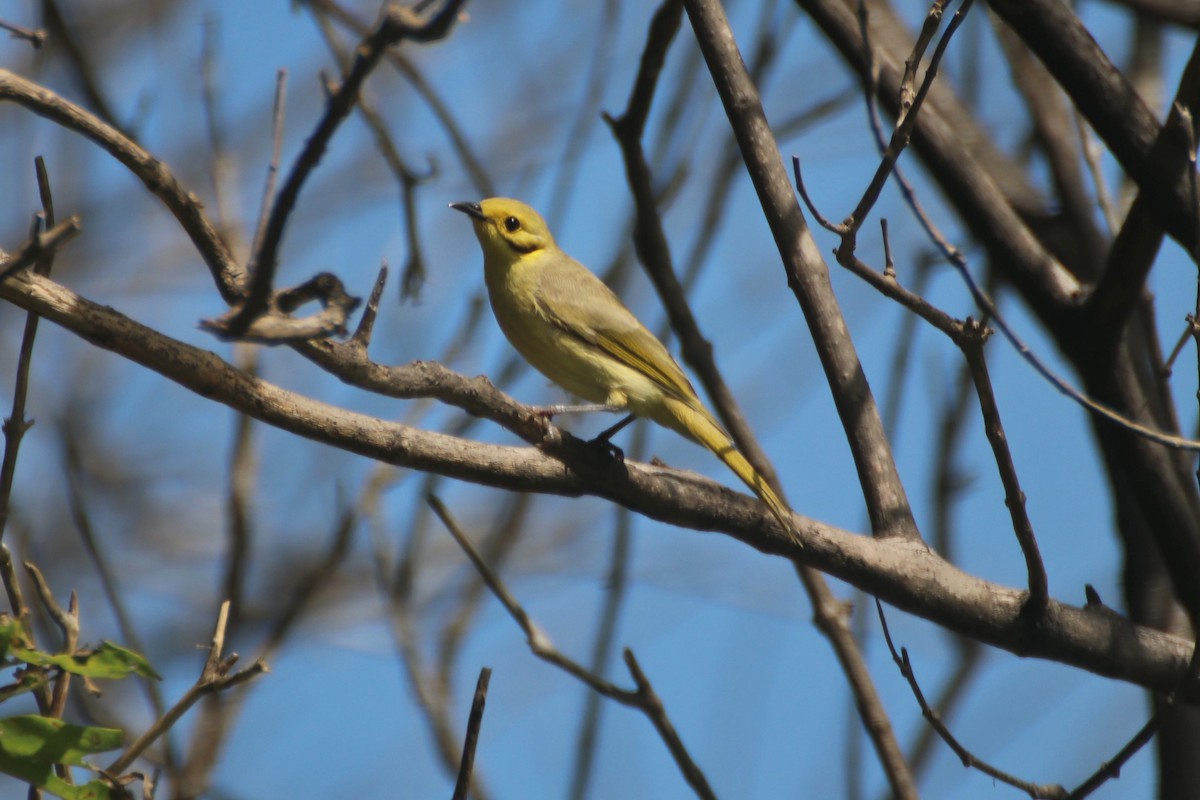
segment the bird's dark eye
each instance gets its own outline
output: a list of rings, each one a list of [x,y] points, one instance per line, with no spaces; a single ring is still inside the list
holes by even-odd
[[[515,232],[521,228],[521,223],[515,216],[507,216],[504,221],[504,226],[509,233]]]

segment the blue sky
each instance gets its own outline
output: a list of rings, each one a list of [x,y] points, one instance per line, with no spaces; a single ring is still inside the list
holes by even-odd
[[[632,581],[616,640],[634,650],[719,797],[846,796],[846,737],[858,727],[844,680],[789,566],[727,539],[638,519],[633,523]],[[39,420],[22,458],[17,497],[34,533],[55,518],[37,512],[62,501],[57,420],[83,413],[99,474],[136,489],[136,510],[94,488],[95,514],[169,699],[195,680],[218,595],[224,542],[223,494],[234,415],[143,370],[44,325],[30,405]],[[471,4],[447,41],[404,50],[448,101],[500,190],[545,210],[564,249],[599,271],[621,249],[631,207],[618,149],[596,113],[624,107],[652,6],[623,3],[590,133],[567,202],[548,209],[569,124],[577,116],[602,11],[597,3]],[[454,780],[441,769],[392,643],[385,611],[370,585],[371,545],[361,525],[345,569],[350,578],[326,596],[253,687],[215,778],[214,797],[447,797]],[[139,139],[213,206],[198,74],[204,20],[215,20],[220,110],[237,166],[233,197],[249,238],[270,148],[270,97],[277,69],[289,71],[283,167],[290,165],[321,112],[318,74],[331,64],[311,17],[285,3],[200,2],[151,23],[134,47],[97,37],[103,82],[123,119],[138,119]],[[691,300],[718,361],[800,513],[852,530],[866,529],[861,495],[830,397],[751,188],[742,178]],[[95,147],[10,107],[0,107],[0,168],[8,176],[0,204],[5,247],[19,242],[36,198],[31,156],[47,153],[61,211],[84,213],[85,234],[60,261],[59,278],[80,292],[178,338],[232,357],[232,350],[196,327],[225,310],[204,269],[165,211]],[[1104,481],[1084,416],[996,337],[987,348],[994,386],[1056,598],[1081,605],[1085,582],[1118,607],[1120,563]],[[1069,669],[988,650],[951,725],[979,756],[1032,781],[1075,784],[1112,755],[1146,718],[1141,691]],[[494,669],[476,764],[496,798],[565,796],[585,688],[531,655],[517,626],[489,600],[456,663],[452,718],[461,732],[479,667]],[[394,280],[380,312],[371,356],[386,364],[436,358],[454,337],[482,285],[478,249],[467,223],[445,204],[478,196],[426,106],[385,66],[369,89],[410,163],[438,165],[417,203],[429,273],[420,304],[398,304]],[[281,286],[329,269],[365,296],[382,257],[395,267],[408,257],[394,186],[359,118],[345,124],[303,194],[282,250]],[[599,499],[540,498],[504,576],[527,609],[565,652],[586,661],[602,602],[615,510]],[[319,551],[333,523],[338,496],[357,498],[374,467],[369,462],[260,427],[250,612],[267,606],[278,588],[269,565],[278,555]],[[987,444],[974,416],[960,456],[971,482],[954,514],[956,556],[963,569],[1006,585],[1021,585],[1025,574]],[[950,343],[923,329],[917,337],[893,445],[919,522],[929,525],[935,414],[955,377],[959,358]],[[800,155],[812,194],[830,219],[849,212],[876,165],[860,102],[781,142],[784,156]],[[628,708],[607,704],[590,797],[687,797],[690,793],[647,720]],[[782,3],[769,19],[788,34],[764,91],[769,118],[780,120],[852,86],[838,61],[795,7]],[[686,109],[688,178],[664,218],[679,259],[696,237],[709,172],[732,145],[703,70]],[[903,312],[845,273],[832,278],[877,398],[892,384],[893,344]],[[942,72],[953,81],[970,47],[981,52],[980,116],[1005,148],[1017,148],[1026,126],[978,7]],[[417,407],[350,389],[283,349],[262,353],[262,375],[288,388],[389,419],[408,419]],[[448,535],[434,523],[417,591],[427,645],[471,568]],[[28,549],[35,561],[50,561],[58,592],[81,589],[89,637],[115,638],[113,623],[72,536],[63,550]],[[954,649],[938,627],[892,610],[892,636],[909,648],[927,693],[934,696],[952,666]],[[872,616],[865,649],[873,675],[905,747],[924,724],[907,687],[891,664]],[[1152,277],[1167,346],[1175,342],[1194,296],[1194,274],[1169,243]],[[922,789],[931,797],[1017,795],[962,766],[940,745]],[[479,537],[504,511],[505,493],[444,481],[440,491],[468,531]],[[454,369],[495,377],[512,352],[488,315]],[[654,430],[648,449],[668,463],[738,485],[716,460],[668,431]],[[903,281],[926,244],[890,188],[875,213],[891,219],[893,252]],[[390,543],[404,540],[420,498],[421,475],[401,475],[381,509]],[[1153,784],[1153,753],[1146,749],[1097,798],[1145,797]],[[981,271],[978,255],[913,161],[905,162],[928,208]],[[1104,6],[1083,9],[1099,40],[1120,64],[1128,22]],[[621,294],[650,328],[658,330],[664,315],[649,283],[636,268]],[[944,267],[931,278],[928,298],[958,316],[973,313],[961,281]],[[2,63],[77,99],[76,87],[5,41]],[[1002,296],[1006,316],[1043,359],[1069,374],[1035,323],[1011,298]],[[563,397],[528,370],[506,390],[531,404]],[[729,11],[743,48],[752,40],[762,10],[739,1]],[[691,42],[686,22],[668,59],[663,95],[678,81]],[[1181,367],[1175,385],[1183,419],[1194,420],[1195,377]],[[886,784],[868,752],[860,778],[866,797],[878,797]],[[860,256],[880,265],[883,253],[874,220],[861,238]],[[1169,38],[1168,87],[1187,56],[1186,41]],[[462,412],[437,407],[421,412],[424,427],[452,424]],[[0,396],[9,395],[15,347],[0,350]],[[507,432],[479,424],[471,436],[513,444]],[[19,315],[0,308],[6,341],[15,341]],[[7,3],[0,16],[28,20],[32,3]],[[604,422],[574,419],[567,427],[589,433]],[[660,176],[683,157],[676,151],[653,167]],[[249,658],[259,641],[249,633],[236,647]],[[128,718],[145,724],[145,712],[131,696]],[[607,674],[629,685],[618,657]]]

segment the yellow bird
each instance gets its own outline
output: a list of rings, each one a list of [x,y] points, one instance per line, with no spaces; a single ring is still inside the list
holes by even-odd
[[[609,410],[626,410],[635,416],[648,418],[711,450],[763,501],[786,532],[794,532],[790,511],[751,464],[737,451],[731,439],[701,401],[680,367],[661,343],[598,277],[559,248],[542,217],[525,203],[507,198],[489,198],[478,203],[456,202],[450,207],[469,215],[484,255],[485,280],[494,315],[509,341],[532,366],[571,393]],[[600,435],[603,440],[624,426],[627,419]]]

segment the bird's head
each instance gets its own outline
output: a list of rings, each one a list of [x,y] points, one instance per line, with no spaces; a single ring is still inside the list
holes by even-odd
[[[450,207],[465,213],[471,218],[476,235],[485,253],[485,258],[492,257],[515,259],[534,252],[557,246],[543,218],[529,206],[517,200],[506,198],[488,198],[477,203],[465,202],[450,203]]]

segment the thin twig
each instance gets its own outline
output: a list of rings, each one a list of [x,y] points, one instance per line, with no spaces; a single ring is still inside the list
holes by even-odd
[[[67,618],[73,623],[63,628],[63,645],[61,652],[74,655],[78,647],[79,637],[79,604],[78,593],[72,589],[67,610]],[[54,682],[51,706],[48,716],[61,719],[64,712],[71,680],[71,673],[67,670],[62,670]]]
[[[972,479],[958,463],[957,454],[965,443],[973,384],[970,371],[964,360],[957,371],[953,389],[948,398],[942,401],[936,415],[939,429],[933,449],[936,455],[929,482],[934,486],[932,528],[929,538],[934,548],[949,561],[955,562],[954,513]],[[976,668],[981,662],[982,646],[975,640],[953,634],[947,634],[958,657],[950,677],[944,683],[940,697],[934,705],[947,718],[963,698]],[[925,725],[908,751],[914,773],[920,775],[929,765],[938,738],[935,729]],[[906,370],[900,370],[900,376],[907,375]]]
[[[447,0],[441,9],[425,20],[408,8],[390,4],[384,9],[377,27],[356,49],[355,61],[342,80],[337,92],[328,100],[325,112],[299,154],[270,210],[261,243],[255,249],[245,298],[235,317],[230,320],[230,336],[240,336],[268,307],[285,226],[291,215],[303,186],[321,159],[334,134],[356,104],[363,85],[388,47],[406,39],[427,42],[442,38],[448,34],[465,0]]]
[[[43,29],[28,29],[0,19],[0,29],[9,31],[12,38],[27,40],[34,49],[39,49],[44,45],[46,38],[46,31]]]
[[[453,796],[453,800],[467,800],[477,744],[482,721],[488,688],[492,672],[491,668],[483,667],[478,678],[467,726],[461,762]]]
[[[961,250],[953,245],[940,231],[917,201],[915,194],[910,188],[902,193],[928,237],[945,259],[956,269],[980,310],[1001,332],[1019,354],[1030,366],[1059,392],[1094,414],[1151,441],[1179,450],[1200,451],[1200,441],[1189,439],[1146,426],[1090,398],[1052,370],[1017,334],[970,273],[966,259]],[[888,284],[874,277],[878,274],[863,265],[849,252],[849,258],[843,258],[844,246],[838,248],[838,262],[844,266],[852,266],[855,272],[886,294],[893,289]],[[937,316],[926,316],[924,309],[928,304],[909,296],[904,305],[936,325]],[[797,185],[801,182],[798,160],[794,158],[793,163]],[[945,333],[951,333],[949,328],[939,326]]]
[[[849,227],[844,224],[834,223],[822,214],[807,190],[800,167],[800,161],[797,156],[793,156],[793,167],[797,190],[807,209],[821,227],[840,236],[846,235],[849,231]]]
[[[27,561],[23,563],[32,580],[42,605],[63,634],[65,639],[78,634],[78,618],[72,615],[69,610],[64,610],[54,597],[48,583],[39,568],[33,562]]]
[[[6,256],[0,255],[0,282],[23,269],[40,262],[78,234],[81,229],[80,217],[73,216],[62,223],[43,230],[39,222],[34,222],[31,238],[14,253]]]
[[[399,50],[387,50],[386,57],[390,65],[405,78],[420,97],[424,100],[442,128],[473,186],[481,197],[491,197],[497,194],[494,183],[487,171],[480,156],[476,154],[468,141],[462,125],[455,119],[453,106],[445,101],[412,61]],[[332,0],[304,0],[303,5],[313,9],[314,13],[327,15],[360,37],[364,37],[370,32],[370,25],[356,18],[347,10]]]
[[[955,510],[971,480],[957,463],[957,450],[964,445],[972,387],[970,371],[965,362],[958,371],[952,395],[942,403],[942,409],[938,416],[940,423],[935,450],[937,454],[936,463],[931,476],[935,488],[931,543],[947,559],[953,561],[956,540],[952,526]],[[982,648],[977,641],[948,633],[957,656],[951,675],[943,685],[942,692],[935,705],[944,716],[948,716],[962,699],[976,668],[981,662]],[[937,735],[933,727],[923,727],[909,751],[914,773],[919,774],[929,765]]]
[[[460,767],[462,754],[459,748],[462,737],[453,731],[450,716],[449,683],[446,676],[429,675],[423,664],[419,646],[419,635],[414,620],[411,595],[413,584],[404,560],[394,566],[387,555],[386,538],[378,505],[385,483],[381,476],[382,470],[378,470],[365,487],[359,502],[360,512],[369,525],[373,554],[373,577],[382,601],[386,604],[392,636],[417,706],[431,730],[436,755],[449,774],[455,774]],[[490,796],[479,774],[475,772],[471,777],[471,794],[477,800],[485,800]],[[413,539],[424,529],[413,526]]]
[[[258,659],[250,666],[235,673],[229,673],[238,658],[235,653],[227,657],[222,656],[229,610],[229,604],[227,600],[220,608],[207,659],[198,680],[165,715],[159,718],[114,761],[104,771],[115,778],[121,776],[152,743],[170,728],[202,697],[246,682],[269,671],[265,661]]]
[[[1037,784],[1025,781],[1001,770],[981,760],[964,747],[954,736],[943,722],[937,712],[928,705],[914,672],[906,648],[897,653],[888,628],[882,603],[876,598],[876,606],[887,646],[894,662],[911,689],[924,717],[959,758],[965,767],[977,769],[993,779],[1022,790],[1037,800],[1066,800],[1068,794],[1065,788],[1056,784]]]
[[[845,221],[848,231],[843,237],[841,248],[853,251],[855,236],[876,202],[892,171],[894,165],[907,145],[921,108],[936,77],[940,63],[950,40],[961,24],[973,4],[973,0],[963,0],[962,4],[952,18],[934,51],[920,87],[910,105],[902,101],[902,111],[880,164],[854,210]],[[915,69],[923,47],[920,39],[907,63],[906,78]],[[940,19],[940,8],[948,0],[936,0],[927,18],[926,30],[931,20]]]
[[[408,257],[400,279],[401,299],[419,301],[426,275],[425,262],[417,217],[417,189],[424,183],[436,176],[437,170],[433,163],[422,173],[410,166],[402,156],[384,117],[364,93],[355,107],[373,134],[377,150],[400,185],[401,203],[401,214],[408,246]],[[329,18],[317,13],[316,18],[321,32],[343,73],[347,72],[351,63],[349,53],[338,39]]]
[[[838,263],[868,283],[883,295],[899,303],[956,342],[963,337],[963,323],[962,323],[931,303],[918,293],[907,289],[900,284],[892,268],[892,276],[888,276],[886,266],[884,272],[879,272],[860,260],[855,253],[840,248],[834,253]],[[793,157],[793,169],[798,184],[801,180],[799,160]],[[885,239],[885,252],[890,251],[890,246]]]
[[[440,499],[431,495],[425,499],[462,549],[489,588],[525,633],[531,651],[538,657],[558,667],[603,695],[623,704],[640,710],[651,720],[689,784],[699,798],[716,798],[702,772],[688,753],[667,715],[663,705],[629,649],[625,650],[626,665],[638,688],[632,691],[620,688],[588,670],[559,651],[548,636],[532,619],[501,580],[490,568],[458,525]]]
[[[1110,235],[1118,231],[1121,225],[1121,219],[1103,173],[1101,162],[1103,151],[1082,114],[1076,111],[1073,115],[1084,161],[1092,180],[1096,198]]]
[[[273,98],[271,121],[272,141],[271,156],[268,165],[261,197],[258,219],[251,247],[251,253],[258,253],[262,246],[266,228],[276,199],[276,185],[281,164],[284,123],[286,108],[286,93],[288,73],[286,69],[278,69]]]
[[[79,633],[78,600],[77,594],[73,591],[70,597],[68,609],[63,609],[54,597],[52,591],[40,570],[32,562],[26,561],[24,565],[33,582],[41,604],[59,629],[63,638],[62,652],[73,654],[77,645]],[[71,680],[70,673],[65,670],[59,670],[54,682],[54,687],[45,706],[38,705],[43,715],[53,717],[60,717],[65,707],[67,692]],[[66,780],[70,779],[69,767],[62,763],[55,763],[54,768],[59,777]]]
[[[449,613],[437,646],[436,669],[439,675],[452,675],[455,671],[455,661],[467,634],[483,605],[487,589],[476,572],[471,572],[470,583],[456,593],[456,608]],[[483,559],[495,569],[502,568],[528,528],[527,521],[533,508],[535,495],[528,493],[517,493],[512,498],[483,543]],[[430,495],[431,491],[425,491],[424,496]]]
[[[1096,771],[1068,794],[1069,800],[1080,800],[1090,795],[1108,781],[1119,778],[1121,769],[1132,757],[1151,740],[1158,731],[1166,716],[1166,711],[1174,711],[1174,706],[1162,706],[1111,759],[1104,761]]]
[[[881,236],[884,247],[884,260],[885,266],[883,276],[886,279],[895,280],[896,276],[895,266],[893,260],[889,234],[888,221],[885,217],[880,219]]]
[[[1118,778],[1122,767],[1143,747],[1149,742],[1168,717],[1177,712],[1186,697],[1195,692],[1200,676],[1200,641],[1198,641],[1186,674],[1180,682],[1178,687],[1164,698],[1152,716],[1118,752],[1114,757],[1102,763],[1098,769],[1070,793],[1069,800],[1081,800],[1091,794],[1107,781]]]
[[[4,456],[0,462],[0,542],[2,542],[6,531],[18,453],[23,436],[34,423],[25,419],[25,412],[33,350],[40,318],[32,312],[27,312],[18,356],[11,413],[4,420],[2,428],[5,440]],[[42,214],[48,228],[55,228],[55,213],[51,188],[44,160],[40,155],[35,158],[35,168],[42,204]],[[51,273],[56,247],[44,252],[33,267],[36,273],[47,276]]]
[[[885,153],[890,143],[884,136],[883,124],[877,102],[879,64],[870,37],[869,13],[865,2],[860,2],[858,14],[865,61],[863,84],[864,98],[868,113],[868,122],[877,148],[881,155]],[[916,192],[899,163],[893,163],[891,174],[905,202],[914,210],[916,218],[928,237],[940,243],[940,249],[959,252],[939,231],[931,227],[931,218],[924,211]],[[798,165],[794,163],[794,169],[799,184]],[[926,28],[933,17],[927,15]],[[914,52],[923,47],[919,45],[914,47]],[[912,61],[911,56],[905,67]]]
[[[31,611],[24,598],[13,559],[7,545],[0,543],[0,574],[12,614],[19,621],[31,647],[36,647],[36,640]],[[50,688],[44,683],[40,683],[34,690],[33,694],[40,714],[49,714],[52,703]]]
[[[1025,505],[1025,495],[1021,489],[1016,469],[1001,420],[983,350],[988,331],[982,324],[968,319],[962,347],[979,400],[986,434],[992,449],[1000,478],[1005,490],[1005,505],[1009,509],[1012,525],[1026,562],[1029,590],[1029,599],[1026,609],[1036,619],[1043,613],[1049,600],[1048,577]]]
[[[1164,377],[1169,378],[1172,374],[1175,361],[1181,353],[1189,338],[1195,336],[1197,327],[1200,323],[1192,314],[1185,317],[1185,324],[1184,328],[1171,351],[1169,357],[1165,360],[1162,372]]]
[[[383,260],[363,313],[349,343],[364,350],[368,349],[378,311],[379,305],[388,275],[388,268],[386,260]]]

